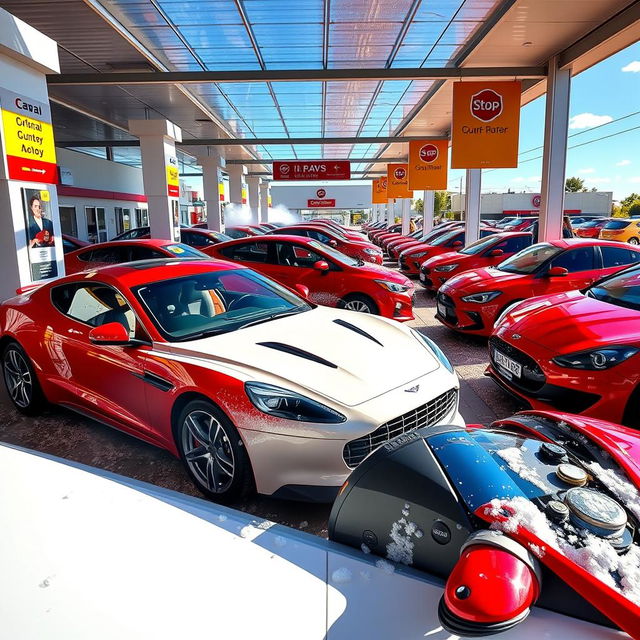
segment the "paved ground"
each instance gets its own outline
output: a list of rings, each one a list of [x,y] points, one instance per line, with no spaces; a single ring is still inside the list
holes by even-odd
[[[4,386],[0,384],[0,440],[94,466],[191,495],[199,495],[184,472],[181,463],[169,454],[121,433],[60,408],[53,407],[37,418],[27,418],[15,411],[5,393]],[[497,418],[506,417],[518,409],[516,404],[483,375],[487,360],[486,341],[455,334],[434,320],[435,304],[432,298],[418,285],[415,313],[417,319],[411,324],[437,342],[450,359],[461,379],[461,412],[467,422],[490,422]],[[263,497],[258,497],[234,507],[274,521],[325,536],[330,506],[279,501]]]

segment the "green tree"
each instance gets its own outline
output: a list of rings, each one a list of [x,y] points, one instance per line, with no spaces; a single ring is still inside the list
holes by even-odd
[[[415,200],[413,204],[413,208],[416,213],[422,214],[424,210],[424,204],[423,199],[419,198]]]
[[[584,180],[580,178],[576,177],[570,177],[566,179],[565,186],[565,192],[579,192],[584,190]]]
[[[446,191],[435,191],[435,213],[438,214],[442,211],[451,209],[451,198],[450,194]]]
[[[640,199],[638,199],[630,205],[628,209],[628,213],[629,217],[638,216],[640,216]]]
[[[620,201],[620,205],[622,209],[628,209],[632,204],[640,199],[640,194],[635,193],[631,193],[630,195]]]

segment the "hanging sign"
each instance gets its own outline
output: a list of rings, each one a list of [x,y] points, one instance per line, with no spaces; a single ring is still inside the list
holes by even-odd
[[[338,161],[328,162],[321,160],[315,161],[291,161],[283,162],[279,161],[273,163],[273,176],[274,180],[283,181],[308,180],[349,180],[351,176],[349,161]]]
[[[521,84],[518,80],[507,82],[458,82],[453,85],[452,143],[451,168],[517,168],[521,90]]]
[[[409,161],[408,165],[409,171],[408,186],[411,191],[420,190],[446,190],[448,180],[447,176],[448,164],[448,147],[449,143],[447,139],[440,140],[420,141],[409,141]]]
[[[54,139],[49,106],[48,105],[4,89],[0,89],[0,107],[2,127],[9,179],[54,184],[58,181]]]
[[[308,203],[308,208],[335,208],[336,199],[310,199],[306,202]]]
[[[387,198],[413,198],[413,193],[408,188],[408,164],[387,164]]]
[[[242,206],[247,204],[248,195],[248,191],[247,186],[244,182],[242,185],[241,192],[241,202]]]
[[[387,194],[388,186],[388,180],[387,176],[383,176],[378,179],[378,191],[380,196],[384,198],[384,204],[388,204],[388,192]]]
[[[224,182],[220,181],[218,184],[219,199],[220,203],[225,201],[225,193]]]
[[[380,184],[382,179],[376,179],[372,181],[372,204],[387,204],[386,188],[385,190],[380,189]]]
[[[166,166],[167,188],[168,196],[173,197],[180,197],[179,172],[177,164],[177,159],[174,157],[170,157]]]

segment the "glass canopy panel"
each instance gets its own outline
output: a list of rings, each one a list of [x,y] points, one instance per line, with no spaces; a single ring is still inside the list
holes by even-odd
[[[412,4],[412,0],[394,0],[390,2],[387,0],[332,0],[331,5],[331,22],[362,22],[377,23],[387,21],[391,22],[394,21],[401,23],[405,18]]]
[[[159,0],[158,3],[169,19],[177,26],[212,24],[241,24],[241,19],[233,2],[226,0]],[[151,2],[146,1],[147,6],[152,7]]]
[[[260,23],[282,24],[291,23],[316,23],[321,24],[323,20],[323,0],[296,0],[295,9],[290,0],[244,0],[244,7],[248,18],[252,25]],[[234,3],[225,0],[229,5]]]
[[[322,158],[322,145],[318,144],[316,145],[295,145],[294,148],[297,155],[299,159],[309,159],[309,160]]]

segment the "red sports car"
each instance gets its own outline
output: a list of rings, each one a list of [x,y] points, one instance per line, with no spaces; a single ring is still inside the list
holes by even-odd
[[[246,238],[207,248],[202,251],[213,257],[238,262],[259,272],[293,289],[298,285],[304,285],[309,291],[309,299],[318,304],[343,308],[380,315],[402,321],[413,320],[412,301],[414,286],[410,280],[393,270],[352,258],[314,239],[299,236],[271,235],[255,238]]]
[[[455,229],[460,229],[464,227],[464,223],[460,222],[455,222],[450,224],[442,224],[437,226],[430,231],[425,233],[421,233],[418,238],[409,238],[402,236],[398,239],[395,239],[388,244],[388,254],[391,259],[397,260],[401,252],[407,249],[423,244],[430,244],[436,239]]]
[[[428,243],[423,243],[412,246],[402,251],[399,256],[398,261],[398,265],[401,272],[410,275],[418,275],[423,262],[437,255],[459,250],[464,246],[465,238],[465,232],[464,228],[455,228],[444,234],[440,235]],[[480,232],[480,237],[495,233],[495,230],[489,227],[481,227]]]
[[[585,222],[573,230],[577,237],[586,238],[598,238],[601,230],[609,221],[608,217]]]
[[[525,300],[534,296],[556,293],[583,288],[627,265],[640,261],[640,251],[614,242],[585,239],[565,239],[533,245],[494,267],[470,270],[452,278],[441,286],[437,295],[437,319],[448,327],[466,333],[489,336],[496,320],[503,310],[515,302]]]
[[[368,242],[367,236],[362,233],[350,229],[332,221],[326,220],[314,219],[307,222],[314,225],[319,225],[334,231],[345,236],[350,240],[354,240],[362,242]]]
[[[207,255],[188,245],[167,240],[147,239],[113,241],[91,245],[72,252],[65,255],[65,271],[67,275],[108,265],[158,258],[172,258],[207,259]]]
[[[621,423],[640,428],[640,267],[635,265],[594,284],[588,289],[535,298],[512,307],[501,317],[489,342],[491,364],[487,372],[500,384],[535,408],[556,408]]]
[[[506,224],[501,227],[501,231],[522,231],[527,230],[534,222],[538,221],[538,216],[529,216],[527,217],[519,217],[514,219],[510,221]]]
[[[418,229],[408,235],[399,234],[393,237],[387,238],[382,242],[381,247],[385,252],[389,253],[389,250],[394,246],[400,243],[414,241],[419,239],[424,233],[422,229]]]
[[[342,234],[329,228],[310,224],[301,224],[284,227],[270,232],[270,235],[294,235],[306,237],[314,239],[326,245],[336,249],[342,253],[349,256],[363,261],[375,264],[382,265],[383,261],[382,251],[378,247],[367,241],[359,241],[351,240]]]
[[[482,238],[457,252],[447,252],[426,260],[420,268],[420,283],[429,290],[434,292],[438,290],[442,284],[452,277],[470,269],[493,266],[499,263],[532,244],[532,234],[525,232],[501,232]]]
[[[381,244],[382,239],[388,235],[395,236],[396,234],[401,235],[402,223],[397,223],[386,227],[379,230],[376,230],[369,234],[369,240],[373,243],[379,245]]]
[[[70,236],[66,234],[62,234],[63,246],[63,252],[66,254],[76,250],[77,249],[90,245],[91,243],[79,239],[73,236]]]
[[[235,239],[245,237],[261,235],[266,232],[261,230],[254,226],[246,225],[236,225],[238,226],[225,227],[225,234],[232,239]]]

